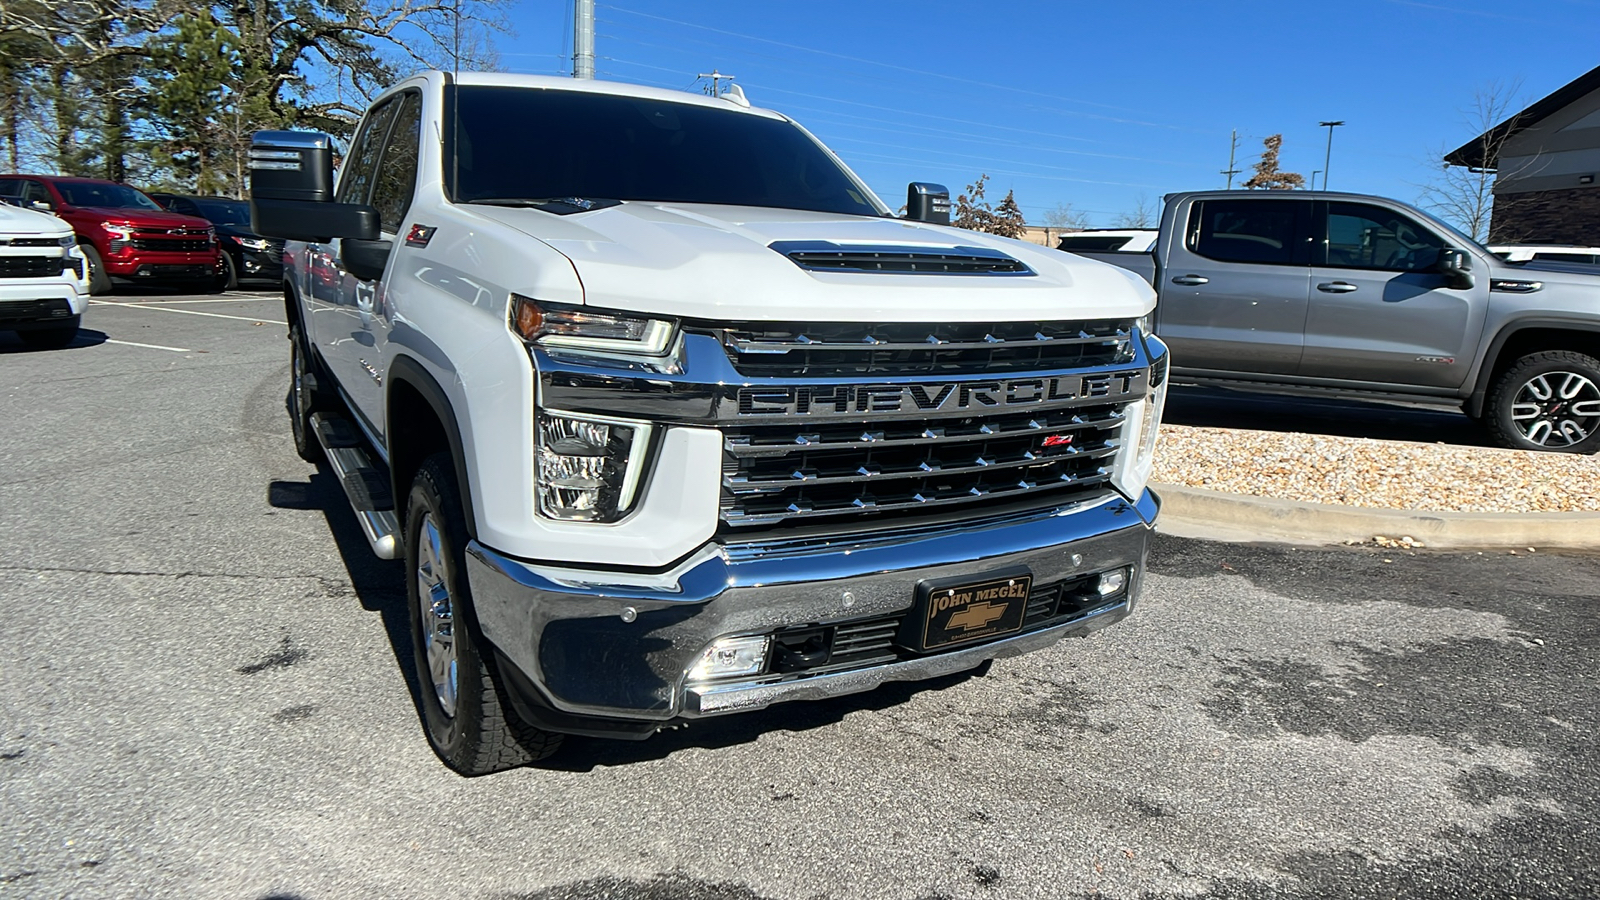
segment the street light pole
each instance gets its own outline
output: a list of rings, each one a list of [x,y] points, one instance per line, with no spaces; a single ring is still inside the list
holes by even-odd
[[[1310,189],[1314,191],[1316,190],[1316,176],[1322,172],[1322,170],[1313,170],[1310,181]]]
[[[1331,161],[1331,145],[1334,127],[1345,125],[1345,121],[1323,121],[1319,123],[1319,127],[1328,127],[1328,132],[1327,147],[1325,159],[1325,165],[1322,171],[1323,177],[1323,191],[1328,189],[1327,183]]]

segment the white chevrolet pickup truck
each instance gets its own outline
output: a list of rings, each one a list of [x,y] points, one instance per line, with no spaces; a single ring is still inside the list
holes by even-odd
[[[70,224],[47,213],[0,203],[0,331],[14,331],[26,345],[43,349],[63,348],[75,339],[89,298],[87,268]]]
[[[331,138],[303,132],[260,132],[251,151],[254,230],[286,239],[284,288],[293,369],[290,406],[297,449],[338,475],[377,555],[404,558],[424,729],[442,761],[463,774],[482,774],[547,756],[567,733],[637,739],[695,719],[972,670],[1121,620],[1137,598],[1158,501],[1146,488],[1165,389],[1167,350],[1142,324],[1155,302],[1151,287],[1127,272],[1046,249],[948,227],[949,197],[938,185],[912,184],[908,219],[898,219],[836,156],[786,116],[752,107],[739,92],[713,97],[596,81],[430,71],[389,88],[364,115],[334,186]]]

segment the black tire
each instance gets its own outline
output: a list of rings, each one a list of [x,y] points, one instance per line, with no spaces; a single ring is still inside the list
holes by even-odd
[[[324,460],[324,452],[312,429],[311,414],[328,408],[327,401],[313,385],[321,382],[315,373],[315,364],[298,324],[291,326],[289,336],[291,347],[291,377],[287,405],[295,447],[298,455],[308,463],[319,464]]]
[[[1488,394],[1484,420],[1497,444],[1514,449],[1593,454],[1600,450],[1600,362],[1590,355],[1557,349],[1523,356],[1496,380]]]
[[[18,332],[18,336],[27,346],[37,349],[60,349],[66,347],[76,339],[80,326],[81,316],[74,316],[64,324],[43,329],[32,329]]]
[[[102,295],[110,292],[113,286],[110,277],[106,273],[100,255],[93,245],[86,243],[78,245],[85,256],[89,279],[89,294],[94,295]]]
[[[223,264],[223,270],[216,278],[211,287],[211,292],[223,292],[237,289],[238,285],[237,269],[230,253],[223,252],[222,256]]]
[[[405,553],[413,655],[424,729],[435,752],[446,765],[462,775],[477,776],[506,770],[544,759],[558,750],[563,736],[522,723],[502,697],[491,654],[477,626],[464,569],[464,552],[467,536],[450,454],[441,452],[428,458],[417,472],[406,506]]]

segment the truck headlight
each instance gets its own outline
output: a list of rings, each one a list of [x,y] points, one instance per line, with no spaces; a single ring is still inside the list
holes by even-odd
[[[1123,450],[1118,454],[1112,477],[1112,484],[1131,500],[1137,501],[1147,485],[1153,466],[1161,418],[1168,386],[1169,356],[1165,344],[1152,335],[1145,335],[1144,339],[1151,356],[1150,391],[1145,398],[1125,408],[1127,417],[1122,429],[1121,442]]]
[[[240,237],[235,239],[239,245],[246,249],[258,252],[265,251],[269,248],[271,241],[265,238],[260,238]]]
[[[525,340],[540,346],[633,356],[663,356],[668,352],[676,329],[674,321],[648,318],[625,313],[596,311],[591,309],[553,306],[513,293],[510,314],[512,329]]]
[[[547,517],[567,521],[614,522],[631,510],[641,481],[652,426],[646,423],[540,412],[536,419],[537,441],[537,489],[539,511]]]

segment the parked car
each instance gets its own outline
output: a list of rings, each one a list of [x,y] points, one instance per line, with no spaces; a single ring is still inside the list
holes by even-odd
[[[36,175],[0,175],[0,196],[16,199],[28,208],[51,213],[71,224],[89,267],[91,293],[98,294],[110,291],[114,278],[139,283],[177,284],[209,290],[220,289],[227,272],[214,228],[205,219],[168,212],[142,192],[125,184],[97,179]]]
[[[224,281],[226,288],[233,289],[243,279],[259,279],[277,284],[281,279],[283,270],[282,259],[284,241],[258,235],[251,229],[249,203],[245,201],[223,197],[184,195],[161,192],[147,192],[149,196],[170,211],[206,219],[213,225],[224,253],[227,270]]]
[[[87,267],[70,224],[50,214],[0,203],[0,330],[14,331],[29,346],[55,348],[66,346],[77,334],[88,299]]]
[[[1148,253],[1154,248],[1160,231],[1156,229],[1088,229],[1062,235],[1058,241],[1056,249],[1069,252],[1087,251]]]
[[[1536,261],[1600,265],[1600,248],[1569,245],[1550,245],[1510,244],[1510,245],[1489,245],[1490,252],[1502,259],[1514,263]]]
[[[1543,260],[1511,264],[1434,216],[1396,200],[1363,195],[1319,192],[1229,192],[1169,194],[1154,254],[1085,253],[1138,272],[1159,290],[1154,329],[1172,346],[1175,379],[1245,389],[1408,400],[1459,406],[1508,448],[1586,453],[1600,451],[1600,276],[1590,266]]]
[[[1166,348],[1142,329],[1155,293],[1125,272],[1035,245],[949,227],[948,190],[913,183],[902,220],[805,130],[733,92],[717,98],[633,85],[520,75],[423,72],[374,98],[334,189],[329,135],[261,131],[251,148],[253,221],[258,232],[287,239],[284,284],[290,355],[289,413],[297,451],[334,471],[376,555],[404,559],[423,727],[440,758],[460,772],[477,775],[549,755],[566,733],[636,739],[687,721],[962,672],[1118,621],[1135,608],[1158,504],[1147,485],[1165,389]]]

